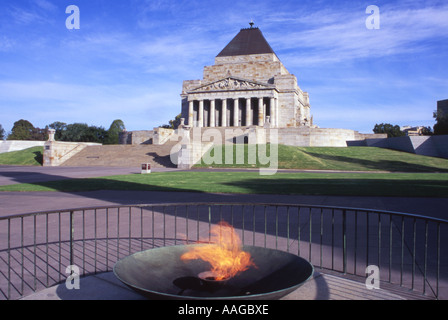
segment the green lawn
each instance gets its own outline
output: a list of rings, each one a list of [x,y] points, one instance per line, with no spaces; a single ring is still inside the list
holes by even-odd
[[[57,191],[68,192],[102,190],[137,190],[160,191],[186,191],[216,193],[286,194],[331,195],[370,196],[448,197],[448,173],[435,174],[431,173],[280,173],[269,176],[260,176],[258,171],[244,172],[199,172],[194,170],[189,172],[175,172],[153,173],[145,175],[137,174],[84,179],[78,179],[40,183],[0,186],[0,191]]]
[[[379,171],[402,172],[448,172],[448,159],[422,156],[388,149],[369,147],[349,147],[345,148],[329,147],[297,147],[278,145],[278,169],[287,169],[326,170],[357,171]],[[250,168],[267,167],[273,163],[261,164],[257,156],[256,162],[248,161],[249,145],[231,145],[229,146],[217,146],[209,152],[214,163],[207,163],[203,160],[194,167],[235,168]],[[0,154],[0,165],[25,165],[38,166],[43,164],[43,147],[35,147],[24,150]],[[216,161],[215,151],[219,148],[221,149],[219,161]],[[226,155],[234,154],[230,161],[226,161]],[[268,144],[267,157],[270,156]],[[242,163],[237,162],[242,159]]]
[[[448,172],[448,159],[423,156],[414,154],[381,148],[369,147],[348,147],[344,148],[330,147],[295,147],[282,145],[278,145],[278,168],[283,169],[331,170],[354,171],[380,171],[403,172]],[[270,165],[262,165],[256,158],[256,162],[252,161],[248,161],[248,154],[257,154],[257,152],[251,153],[248,145],[229,145],[225,146],[217,146],[209,152],[211,160],[215,160],[214,162],[203,160],[194,167],[232,168],[239,167],[243,168],[260,167],[265,167]],[[226,161],[226,154],[233,154],[232,161]],[[245,160],[238,163],[239,159]],[[267,152],[268,158],[271,154]]]
[[[41,166],[43,162],[43,147],[34,147],[23,150],[4,153],[0,154],[0,165],[12,165],[35,166]]]
[[[157,172],[147,175],[138,174],[85,179],[77,179],[27,184],[0,186],[0,191],[54,191],[69,192],[103,190],[187,191],[217,193],[293,194],[320,195],[383,196],[432,197],[448,197],[448,159],[433,158],[386,149],[365,147],[331,148],[309,147],[303,148],[278,145],[278,169],[336,170],[345,171],[363,171],[367,173],[353,172],[323,172],[318,173],[304,172],[283,172],[279,170],[276,174],[263,176],[256,170],[237,172],[201,172],[193,170],[186,172]],[[0,164],[29,165],[40,165],[42,157],[42,146],[25,150],[0,155]],[[211,165],[203,161],[195,167],[235,167],[254,168],[263,166],[257,159],[257,163],[247,162],[249,150],[247,145],[234,146],[230,146],[234,159],[230,161],[233,165]],[[238,147],[242,147],[244,163],[238,164],[236,156]],[[212,153],[212,157],[219,155],[225,164],[225,153]]]

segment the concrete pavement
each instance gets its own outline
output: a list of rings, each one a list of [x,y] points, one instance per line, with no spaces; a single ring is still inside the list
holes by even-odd
[[[282,298],[282,300],[400,300],[415,299],[416,296],[407,294],[403,291],[399,292],[395,292],[383,289],[367,289],[364,283],[343,278],[330,274],[315,272],[312,278],[299,288],[291,293]],[[81,278],[79,284],[79,289],[67,289],[65,283],[51,287],[25,297],[21,300],[145,300],[147,299],[126,286],[118,280],[112,272],[109,272]]]
[[[447,219],[448,215],[447,209],[448,205],[448,198],[440,198],[373,197],[327,196],[283,195],[227,194],[184,192],[131,191],[122,191],[100,190],[101,191],[67,193],[61,192],[0,192],[0,216],[19,214],[41,211],[86,207],[111,205],[157,203],[208,202],[216,203],[225,202],[272,203],[312,204],[317,205],[362,208],[393,211],[417,214]]]
[[[104,176],[130,174],[139,174],[141,170],[137,167],[45,167],[23,166],[0,166],[0,185],[6,185],[20,183],[31,183],[66,179],[100,177]],[[155,168],[151,171],[158,172],[178,170],[179,169],[165,168]]]

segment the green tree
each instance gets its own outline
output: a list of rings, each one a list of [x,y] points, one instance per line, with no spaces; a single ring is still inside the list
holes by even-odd
[[[107,132],[108,134],[107,138],[105,140],[104,144],[118,144],[119,142],[119,135],[124,129],[125,131],[125,126],[123,121],[119,119],[113,121]]]
[[[15,122],[11,131],[7,138],[9,140],[31,140],[33,135],[34,126],[28,121],[23,119],[22,119]]]
[[[382,133],[386,133],[389,139],[391,137],[396,137],[405,136],[405,133],[401,131],[399,126],[398,125],[394,125],[387,123],[382,123],[380,124],[376,124],[374,127],[373,132],[378,134]]]
[[[89,127],[87,124],[83,123],[73,123],[75,124],[70,124],[66,126],[64,132],[63,130],[61,136],[60,141],[82,142],[81,140],[87,131]]]
[[[434,111],[433,116],[436,121],[436,123],[434,126],[434,135],[447,135],[448,133],[448,115],[447,115],[440,111]]]
[[[0,140],[3,140],[5,137],[5,131],[0,123]]]
[[[48,140],[48,127],[47,125],[44,129],[38,128],[34,128],[32,131],[30,140],[40,141],[44,141]]]
[[[44,141],[48,139],[47,130],[48,132],[48,127],[43,129],[33,126],[29,121],[21,119],[21,120],[15,122],[10,134],[8,135],[7,140],[25,140],[40,141]]]
[[[423,127],[421,130],[421,135],[426,136],[428,136],[433,135],[433,131],[432,131],[431,127],[427,126],[429,127]]]
[[[108,133],[106,129],[104,127],[98,126],[100,127],[94,126],[89,126],[87,131],[85,135],[82,138],[81,142],[91,142],[100,143],[104,144],[108,137]]]
[[[161,126],[162,128],[173,129],[177,129],[179,126],[181,122],[181,120],[182,114],[180,114],[176,116],[175,119],[169,121],[169,124],[166,124]]]
[[[57,121],[47,126],[50,128],[55,130],[55,140],[61,140],[63,133],[66,129],[67,127],[67,123]]]
[[[102,143],[106,140],[108,135],[107,131],[103,127],[91,126],[84,123],[76,123],[67,125],[61,136],[61,141],[84,142],[89,142]]]

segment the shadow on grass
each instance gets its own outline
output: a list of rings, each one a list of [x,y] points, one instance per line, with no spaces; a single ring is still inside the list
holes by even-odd
[[[34,171],[31,177],[28,172],[16,172],[0,171],[0,175],[12,178],[19,183],[2,186],[0,188],[3,191],[19,192],[48,191],[52,191],[69,193],[105,190],[132,191],[151,191],[172,192],[189,191],[181,188],[175,188],[158,184],[153,184],[119,180],[112,178],[70,178],[63,176],[46,174]],[[136,177],[142,176],[139,172]],[[149,175],[144,176],[149,177]]]
[[[280,178],[267,180],[262,182],[258,179],[251,179],[235,182],[225,182],[226,185],[247,189],[247,193],[262,194],[312,195],[343,196],[369,196],[392,197],[448,197],[448,185],[446,180],[412,180],[404,179],[402,180],[388,179],[301,179]]]
[[[372,160],[355,158],[336,155],[332,155],[303,151],[305,153],[311,156],[322,159],[328,161],[335,161],[343,163],[353,163],[359,165],[363,167],[381,171],[406,172],[448,172],[448,168],[439,168],[432,166],[427,165],[417,164],[410,163],[406,161],[388,160]]]
[[[105,190],[126,191],[192,192],[201,193],[234,194],[263,194],[304,195],[348,196],[416,197],[448,197],[448,185],[445,177],[435,174],[393,174],[363,174],[342,176],[338,174],[277,173],[271,176],[261,176],[253,172],[222,172],[179,172],[144,175],[139,174],[113,177],[70,179],[65,177],[36,173],[31,182],[27,174],[14,173],[10,173],[16,181],[26,183],[22,184],[10,185],[0,189],[6,191],[56,191],[69,193]],[[4,176],[9,172],[0,172]]]
[[[43,153],[40,151],[36,151],[38,152],[33,152],[34,156],[35,155],[34,159],[39,165],[43,165]]]

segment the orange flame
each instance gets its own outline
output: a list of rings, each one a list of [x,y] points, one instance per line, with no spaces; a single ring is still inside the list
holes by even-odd
[[[218,281],[230,278],[246,270],[250,267],[255,265],[249,253],[241,250],[242,245],[239,237],[235,232],[233,227],[227,223],[222,221],[217,225],[212,227],[210,233],[212,243],[194,247],[189,251],[185,253],[181,256],[181,260],[185,261],[186,260],[201,259],[210,263],[212,268],[211,271],[214,276],[214,280]]]

